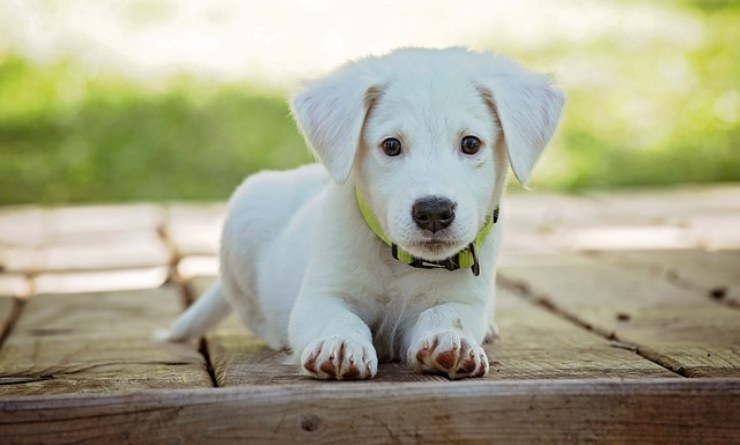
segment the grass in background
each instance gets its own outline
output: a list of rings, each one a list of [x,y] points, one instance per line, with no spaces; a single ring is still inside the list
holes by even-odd
[[[660,36],[647,42],[626,33],[616,38],[584,41],[579,45],[542,48],[520,56],[541,67],[556,66],[565,59],[582,67],[583,81],[571,79],[567,89],[568,100],[557,137],[536,172],[533,185],[575,191],[591,188],[661,186],[684,183],[740,181],[740,44],[740,2],[703,1],[674,3],[687,17],[701,22],[701,36],[692,49],[676,45],[674,36]]]
[[[49,68],[39,69],[18,58],[7,58],[0,65],[0,203],[42,202],[47,203],[131,200],[196,199],[225,199],[239,182],[249,173],[266,168],[284,168],[308,162],[312,159],[290,118],[285,100],[278,95],[262,96],[246,89],[233,86],[213,86],[184,82],[163,92],[146,91],[126,82],[87,80],[67,62]]]
[[[238,85],[212,85],[187,79],[176,81],[162,91],[147,90],[125,80],[91,78],[68,62],[45,67],[37,67],[17,57],[7,56],[0,61],[0,204],[36,202],[48,203],[183,199],[225,199],[248,173],[267,168],[288,168],[312,160],[290,117],[283,93],[268,93]],[[560,131],[534,175],[534,187],[576,191],[596,187],[646,186],[740,180],[740,20],[740,9],[727,2],[704,2],[677,5],[704,24],[702,42],[689,51],[671,46],[670,42],[588,41],[578,46],[543,48],[523,54],[511,54],[539,68],[555,67],[564,59],[584,63],[593,80],[566,83],[568,102]]]

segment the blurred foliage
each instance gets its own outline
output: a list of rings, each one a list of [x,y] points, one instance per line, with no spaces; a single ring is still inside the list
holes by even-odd
[[[91,80],[78,73],[69,62],[42,69],[33,66],[19,58],[7,57],[0,65],[0,203],[191,199],[225,199],[246,174],[262,169],[282,168],[308,162],[312,159],[290,118],[286,101],[278,95],[265,96],[244,88],[206,85],[184,80],[162,92],[146,91],[130,83],[112,80]]]
[[[0,60],[0,204],[34,202],[50,203],[135,200],[194,199],[224,199],[248,173],[267,168],[287,168],[312,160],[293,124],[282,92],[266,92],[240,85],[214,85],[183,78],[158,91],[115,78],[91,78],[69,61],[41,67],[9,54]],[[737,2],[699,1],[672,4],[703,24],[699,42],[687,49],[666,41],[595,39],[570,46],[556,45],[512,55],[539,69],[551,69],[564,62],[584,65],[584,79],[565,82],[569,100],[558,135],[535,173],[534,187],[573,190],[596,187],[638,186],[740,180],[740,9]]]
[[[533,185],[577,191],[583,189],[634,186],[651,186],[740,180],[740,44],[740,2],[701,1],[677,3],[686,15],[702,24],[699,41],[677,45],[665,35],[645,42],[639,38],[588,40],[578,46],[542,48],[521,56],[541,66],[557,66],[559,60],[578,58],[583,65],[584,82],[573,82],[567,87],[568,101],[557,137],[536,172]]]

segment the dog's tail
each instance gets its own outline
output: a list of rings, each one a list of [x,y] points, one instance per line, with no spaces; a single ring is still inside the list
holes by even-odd
[[[188,339],[202,337],[209,329],[213,327],[225,318],[231,312],[231,307],[224,297],[220,280],[217,280],[175,321],[166,337],[167,341],[176,342],[184,341]]]

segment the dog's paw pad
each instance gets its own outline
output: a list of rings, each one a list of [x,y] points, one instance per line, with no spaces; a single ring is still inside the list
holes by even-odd
[[[488,359],[484,351],[476,342],[469,338],[450,331],[432,335],[421,341],[409,351],[409,359],[419,371],[444,374],[453,379],[485,376],[489,369]]]
[[[374,377],[377,371],[377,355],[372,345],[364,340],[351,338],[330,337],[328,338],[314,341],[305,349],[301,359],[302,367],[310,376],[320,379],[355,380],[368,379]]]

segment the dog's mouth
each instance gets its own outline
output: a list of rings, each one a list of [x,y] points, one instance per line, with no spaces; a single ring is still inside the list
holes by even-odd
[[[437,240],[431,239],[433,240],[425,240],[414,243],[415,246],[431,250],[435,250],[448,249],[454,247],[457,243],[452,242],[444,240]]]
[[[453,240],[434,238],[427,239],[418,240],[412,243],[414,250],[419,250],[427,253],[434,259],[443,259],[453,255],[464,248],[459,241]]]

